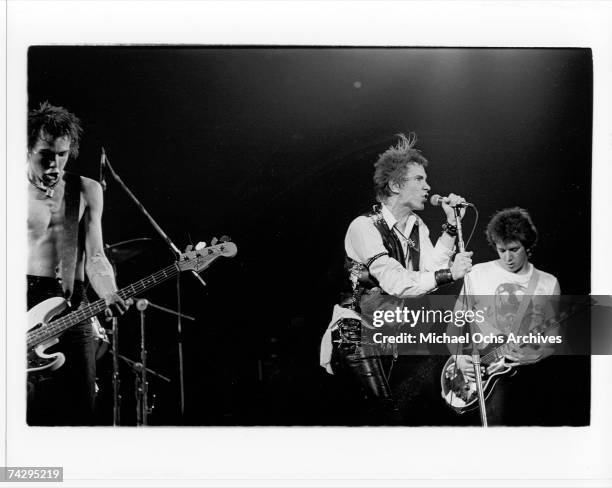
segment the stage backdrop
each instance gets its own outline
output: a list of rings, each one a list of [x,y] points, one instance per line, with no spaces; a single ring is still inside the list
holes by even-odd
[[[239,425],[251,424],[306,425],[351,423],[342,412],[348,406],[342,387],[318,367],[318,343],[330,317],[342,275],[344,234],[350,221],[374,203],[371,181],[373,163],[401,132],[416,131],[419,147],[430,162],[428,172],[433,194],[459,193],[478,206],[481,218],[469,246],[477,263],[495,258],[484,237],[484,226],[494,210],[517,205],[529,209],[541,234],[533,263],[557,276],[565,293],[588,293],[590,272],[590,212],[592,61],[589,49],[473,49],[225,47],[33,46],[29,50],[28,76],[29,110],[45,101],[68,108],[81,118],[85,128],[80,157],[69,164],[72,170],[98,180],[101,146],[105,148],[112,166],[179,247],[227,233],[240,249],[235,259],[218,261],[204,275],[206,289],[189,274],[181,279],[182,311],[197,317],[196,323],[184,322],[186,416],[179,416],[175,321],[160,312],[151,312],[147,323],[150,367],[173,379],[171,386],[151,380],[156,405],[152,424]],[[108,175],[105,196],[104,237],[107,244],[145,236],[155,239],[147,252],[117,267],[121,287],[170,263],[173,257],[145,219]],[[121,353],[137,360],[139,323],[135,310],[121,319]],[[128,368],[122,369],[123,420],[133,422],[133,377]],[[176,309],[176,284],[168,283],[146,295],[152,302]],[[100,365],[101,422],[110,419],[108,367],[104,359]],[[436,239],[443,219],[440,209],[428,206],[422,214]],[[588,423],[588,387],[571,405]],[[451,424],[457,420],[433,411],[424,423]],[[588,364],[580,373],[588,386]],[[467,215],[465,226],[471,227],[474,215]]]

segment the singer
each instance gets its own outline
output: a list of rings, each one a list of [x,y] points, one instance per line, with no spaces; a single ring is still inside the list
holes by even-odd
[[[101,223],[103,199],[101,186],[96,181],[64,171],[68,160],[77,158],[82,130],[79,118],[62,107],[53,106],[46,102],[28,115],[28,131],[27,177],[28,181],[28,221],[27,302],[28,309],[51,297],[62,296],[70,300],[72,309],[77,308],[83,299],[85,273],[94,290],[108,304],[107,315],[120,315],[127,309],[126,303],[117,295],[113,269],[104,254]],[[29,425],[88,425],[92,423],[95,391],[95,355],[91,322],[84,322],[65,332],[58,343],[46,352],[62,351],[67,361],[50,379],[28,381],[27,421]]]
[[[411,132],[408,137],[400,133],[398,142],[380,155],[374,166],[374,188],[378,202],[368,214],[357,217],[350,225],[345,238],[346,266],[349,272],[347,293],[335,308],[332,320],[321,344],[321,364],[327,371],[358,379],[365,392],[371,407],[368,420],[370,424],[396,424],[404,421],[392,393],[387,372],[383,366],[380,347],[367,338],[369,328],[362,326],[365,321],[371,323],[374,310],[383,307],[393,310],[407,299],[417,299],[444,285],[463,278],[471,269],[471,252],[458,254],[452,262],[457,231],[453,207],[466,201],[461,197],[452,193],[441,205],[445,217],[441,235],[434,246],[430,240],[429,229],[416,213],[423,210],[431,189],[427,181],[426,169],[428,162],[415,145],[417,136]],[[331,341],[335,344],[332,355]]]

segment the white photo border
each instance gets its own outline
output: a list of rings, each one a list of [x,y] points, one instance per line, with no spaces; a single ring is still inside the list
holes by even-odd
[[[579,47],[592,49],[594,68],[593,182],[592,199],[592,294],[612,294],[608,248],[612,238],[612,194],[606,186],[612,179],[612,35],[612,5],[605,2],[413,2],[226,1],[222,2],[112,1],[9,1],[6,5],[6,155],[6,208],[6,264],[6,331],[0,339],[6,358],[0,377],[7,394],[2,406],[2,464],[13,466],[64,466],[64,486],[577,486],[612,486],[612,469],[609,463],[612,452],[612,357],[592,358],[592,426],[584,428],[395,428],[391,429],[341,428],[28,428],[25,424],[25,386],[22,377],[25,295],[22,285],[25,266],[25,213],[23,179],[26,140],[27,50],[30,45],[67,44],[320,45],[364,46],[531,47]],[[364,448],[367,440],[377,449]]]

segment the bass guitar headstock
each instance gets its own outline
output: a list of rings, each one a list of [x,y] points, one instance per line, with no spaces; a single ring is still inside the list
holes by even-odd
[[[188,271],[192,270],[198,273],[206,269],[215,260],[220,257],[234,257],[237,253],[237,246],[232,242],[228,241],[206,247],[192,249],[190,245],[185,252],[181,254],[177,264],[180,271]]]

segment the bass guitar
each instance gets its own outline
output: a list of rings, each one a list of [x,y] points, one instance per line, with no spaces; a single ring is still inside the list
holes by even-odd
[[[105,299],[100,299],[82,308],[55,318],[68,308],[69,304],[63,297],[53,297],[38,304],[27,312],[27,372],[36,374],[46,371],[54,371],[61,367],[65,361],[64,355],[60,352],[49,354],[45,352],[48,348],[57,343],[60,335],[70,328],[102,312],[106,309]],[[220,257],[232,257],[237,254],[237,246],[231,242],[224,242],[216,245],[183,253],[175,263],[130,285],[118,291],[117,294],[124,300],[131,298],[175,276],[181,272],[193,270],[197,272],[203,271],[215,260]]]

